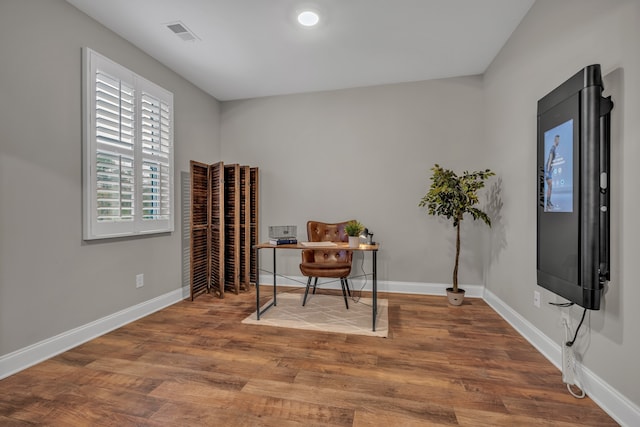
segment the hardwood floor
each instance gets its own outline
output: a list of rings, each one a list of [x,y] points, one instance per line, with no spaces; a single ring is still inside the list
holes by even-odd
[[[589,398],[578,400],[567,393],[559,371],[516,332],[482,300],[467,298],[462,308],[448,306],[444,297],[391,294],[379,295],[389,299],[389,339],[317,332],[241,324],[241,320],[255,309],[255,290],[239,295],[228,294],[223,301],[207,295],[181,302],[119,329],[8,378],[0,381],[0,426],[48,425],[57,426],[373,426],[586,426],[618,425]]]

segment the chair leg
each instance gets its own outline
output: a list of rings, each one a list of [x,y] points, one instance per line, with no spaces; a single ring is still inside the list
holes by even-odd
[[[309,277],[307,283],[303,300],[302,306],[305,306],[309,290],[310,285],[311,283],[312,277]],[[315,291],[315,288],[314,289]]]
[[[345,280],[345,284],[348,296],[351,297],[351,294],[348,282],[348,279],[347,278],[343,279]]]
[[[343,295],[345,301],[346,309],[349,309],[347,297],[345,286],[346,279],[341,278],[340,280],[342,289]]]
[[[313,294],[317,293],[316,292],[317,283],[318,281],[318,277],[315,277],[314,280],[313,290]]]

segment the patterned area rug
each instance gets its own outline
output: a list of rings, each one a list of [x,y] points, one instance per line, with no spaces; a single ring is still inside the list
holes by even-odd
[[[349,309],[347,310],[342,296],[320,295],[308,295],[306,306],[302,306],[302,294],[281,293],[277,295],[277,306],[272,307],[263,314],[258,322],[255,311],[241,323],[269,326],[362,335],[388,337],[388,300],[378,298],[378,312],[376,324],[376,332],[372,331],[372,300],[368,298],[360,298],[358,303],[349,298]]]

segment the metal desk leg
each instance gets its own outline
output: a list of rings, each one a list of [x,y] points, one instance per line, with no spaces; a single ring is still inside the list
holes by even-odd
[[[376,321],[378,308],[377,305],[377,251],[372,251],[373,261],[373,305],[372,310],[373,314],[372,325],[372,329],[375,333],[376,327]]]
[[[258,275],[256,293],[257,316],[257,320],[260,320],[260,315],[267,311],[271,307],[276,305],[276,270],[275,247],[272,255],[274,255],[273,266],[273,301],[261,310],[260,309],[259,284],[259,264],[256,260],[256,267],[258,270]],[[256,259],[258,259],[258,248],[256,248]]]
[[[277,305],[276,296],[276,248],[273,248],[273,305],[275,306]]]
[[[260,320],[260,282],[259,278],[260,274],[259,263],[259,248],[257,247],[255,248],[256,258],[256,306],[257,320]]]

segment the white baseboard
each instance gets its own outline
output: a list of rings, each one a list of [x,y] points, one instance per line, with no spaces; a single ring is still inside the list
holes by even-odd
[[[446,288],[452,285],[431,283],[407,282],[384,281],[378,280],[377,287],[378,292],[386,292],[410,294],[431,295],[446,295]],[[276,276],[276,285],[283,286],[302,287],[306,286],[307,278],[303,276]],[[483,285],[461,284],[458,286],[466,291],[465,296],[472,298],[482,298],[484,289]],[[352,289],[368,291],[372,291],[372,282],[370,278],[366,281],[359,278],[349,279],[350,285]],[[330,289],[340,289],[340,283],[338,279],[319,279],[318,286]],[[264,286],[273,285],[273,275],[260,275],[260,283]]]
[[[583,365],[577,361],[576,369],[583,389],[592,400],[622,426],[640,426],[640,408]],[[484,300],[513,327],[552,363],[561,371],[562,359],[561,344],[556,343],[493,294],[490,290],[484,289]],[[559,372],[558,381],[561,381],[561,372]]]
[[[555,342],[543,333],[527,320],[488,290],[484,289],[484,300],[490,306],[537,349],[541,353],[560,370],[562,363],[562,354],[560,345]]]
[[[185,290],[181,288],[160,296],[125,309],[97,320],[57,335],[0,357],[0,380],[29,367],[48,359],[97,337],[180,301],[189,296],[189,288]]]
[[[617,422],[622,426],[640,426],[640,408],[595,374],[585,366],[579,365],[579,368],[582,372],[581,379],[584,389],[592,400],[606,412]]]

